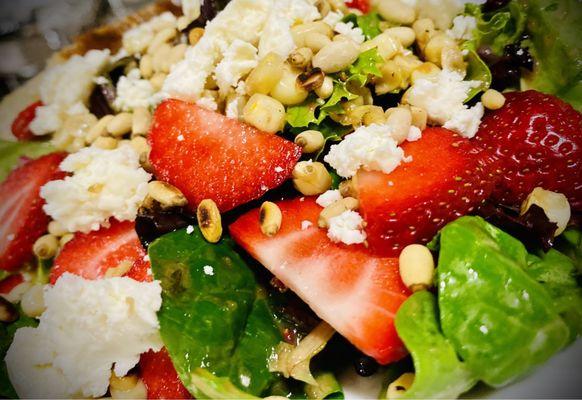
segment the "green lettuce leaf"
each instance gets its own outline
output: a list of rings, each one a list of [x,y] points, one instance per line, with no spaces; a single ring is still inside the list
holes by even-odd
[[[582,275],[582,231],[577,229],[571,228],[566,230],[563,234],[558,237],[555,247],[562,253],[568,256],[573,262],[576,267],[577,273],[578,276]]]
[[[311,385],[307,384],[305,389],[308,399],[344,399],[343,389],[332,372],[319,372],[314,375],[317,385]]]
[[[353,100],[359,97],[358,95],[351,92],[347,89],[346,83],[339,81],[334,81],[334,89],[331,96],[327,101],[321,108],[321,112],[327,115],[331,113],[342,114],[346,112],[344,110],[341,106],[342,101],[348,101]]]
[[[319,116],[315,117],[318,112],[318,107],[325,103],[320,99],[310,97],[304,102],[300,104],[288,107],[286,114],[286,121],[291,127],[296,128],[306,127],[312,124],[320,124],[326,116],[325,113],[319,112]]]
[[[401,306],[396,316],[395,323],[398,334],[411,354],[413,359],[415,371],[415,378],[413,384],[402,397],[406,399],[439,398],[455,398],[467,391],[474,386],[477,380],[467,366],[459,360],[454,348],[441,332],[438,320],[437,304],[433,294],[426,291],[420,291],[408,298]]]
[[[55,150],[49,144],[42,142],[9,142],[0,140],[0,181],[3,181],[7,176],[17,165],[21,157],[36,158],[53,152]]]
[[[444,227],[440,235],[440,251],[437,271],[439,294],[440,321],[444,336],[449,340],[475,376],[494,387],[505,385],[526,373],[534,367],[544,362],[568,343],[570,335],[569,328],[560,316],[551,297],[541,284],[526,272],[528,265],[528,254],[524,246],[517,240],[478,217],[463,217]]]
[[[468,54],[466,58],[467,62],[467,73],[466,80],[479,81],[483,83],[478,87],[472,88],[469,92],[465,101],[466,103],[478,94],[487,90],[491,86],[492,80],[492,75],[490,70],[486,63],[484,62],[474,50],[467,48]]]
[[[380,77],[382,74],[379,67],[384,61],[378,52],[378,48],[373,48],[360,54],[358,58],[349,69],[349,77],[348,81],[355,81],[361,86],[366,85],[370,75]]]
[[[343,18],[343,23],[352,22],[355,27],[359,27],[366,38],[367,39],[371,39],[381,34],[380,24],[381,20],[377,12],[369,12],[369,13],[362,15],[349,14]]]

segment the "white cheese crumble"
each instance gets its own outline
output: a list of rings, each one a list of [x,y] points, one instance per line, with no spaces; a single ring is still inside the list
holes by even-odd
[[[338,216],[330,218],[327,236],[334,242],[341,242],[348,245],[362,243],[366,240],[366,234],[363,229],[363,225],[364,221],[360,214],[354,211],[348,210]]]
[[[444,126],[454,130],[464,137],[471,138],[475,136],[483,113],[480,103],[475,106],[467,114],[468,108],[464,103],[471,89],[479,86],[482,82],[476,81],[464,81],[462,75],[454,71],[442,70],[438,74],[417,80],[409,90],[408,100],[409,104],[426,109],[430,123]]]
[[[419,140],[422,136],[422,132],[419,128],[415,126],[411,126],[406,140],[411,142]]]
[[[138,107],[154,107],[162,100],[162,96],[156,92],[149,80],[141,79],[140,73],[139,69],[132,69],[127,75],[120,78],[117,84],[116,93],[116,97],[113,104],[116,108],[122,111],[131,111]]]
[[[342,196],[339,190],[328,190],[322,194],[316,199],[316,203],[322,207],[327,207],[332,204],[342,199]]]
[[[334,26],[334,31],[347,37],[348,37],[358,44],[362,44],[365,40],[362,29],[354,26],[353,22],[349,22],[345,23],[343,22],[339,22]]]
[[[203,268],[203,271],[205,275],[212,276],[214,275],[214,271],[213,267],[209,265],[205,265]]]
[[[70,155],[59,165],[62,170],[73,174],[63,179],[49,182],[41,188],[40,195],[47,201],[43,208],[45,212],[69,231],[74,232],[78,231],[87,232],[98,229],[102,226],[108,226],[108,219],[113,217],[120,221],[135,219],[138,207],[147,194],[147,184],[152,176],[141,168],[139,162],[139,155],[130,145],[123,145],[114,150],[107,150],[91,147],[85,148],[76,153]]]
[[[29,125],[30,130],[36,135],[45,135],[57,131],[61,126],[63,122],[61,118],[61,110],[59,106],[55,105],[38,106],[35,111],[35,117]]]
[[[187,28],[190,23],[198,19],[201,13],[201,4],[205,0],[181,0],[181,5],[183,16],[178,19],[178,28],[181,30]]]
[[[327,24],[331,27],[335,27],[337,23],[342,22],[340,21],[344,18],[344,14],[340,11],[339,10],[337,11],[330,11],[322,20],[323,22]]]
[[[392,129],[389,125],[373,124],[372,125],[359,127],[355,132],[346,136],[343,141],[338,144],[331,146],[329,153],[325,156],[324,160],[332,166],[341,177],[348,178],[354,176],[360,168],[370,171],[381,171],[385,173],[389,173],[395,169],[404,160],[404,153],[391,136]]]
[[[313,224],[312,222],[307,220],[303,220],[301,223],[301,230],[305,230],[313,226]]]
[[[453,20],[453,26],[447,32],[448,35],[457,40],[471,40],[473,37],[473,32],[477,27],[477,22],[474,17],[470,16],[458,15]]]
[[[66,272],[53,287],[47,286],[44,293],[46,311],[42,314],[37,328],[25,327],[17,330],[5,359],[10,380],[20,398],[57,398],[98,397],[106,395],[112,368],[117,376],[123,376],[138,363],[141,354],[150,350],[159,351],[163,345],[159,333],[159,325],[156,314],[161,306],[161,287],[159,282],[138,282],[130,278],[122,277],[89,281]]]
[[[214,76],[217,84],[222,95],[226,95],[232,87],[236,87],[240,79],[245,76],[258,65],[257,49],[252,45],[236,38],[224,53],[224,58],[216,67]]]
[[[155,33],[166,27],[176,26],[177,18],[170,12],[166,12],[152,18],[148,21],[137,26],[127,31],[123,34],[122,41],[123,49],[130,55],[142,53],[147,49],[154,37]]]

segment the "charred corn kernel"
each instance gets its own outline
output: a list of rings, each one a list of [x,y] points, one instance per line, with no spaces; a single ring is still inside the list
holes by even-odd
[[[326,73],[335,73],[344,70],[356,61],[360,53],[359,45],[351,40],[333,41],[321,49],[314,57],[312,63],[314,67],[319,68]]]
[[[314,68],[309,71],[299,74],[297,78],[298,83],[303,89],[307,91],[311,91],[316,89],[322,86],[325,78],[325,74],[318,68]]]
[[[305,46],[311,50],[315,53],[319,52],[322,48],[331,43],[331,39],[327,36],[323,34],[317,32],[313,32],[305,36],[304,40]]]
[[[321,21],[311,22],[294,26],[291,30],[292,36],[295,43],[297,47],[306,47],[306,37],[315,33],[320,34],[326,36],[329,40],[333,35],[333,31],[332,27]]]
[[[74,234],[71,233],[67,233],[61,237],[59,241],[59,245],[61,248],[74,238]]]
[[[152,57],[152,64],[154,72],[158,72],[169,73],[169,66],[168,64],[172,50],[172,48],[169,44],[163,43],[157,48],[154,52],[150,53]]]
[[[467,68],[467,64],[464,60],[462,52],[458,46],[450,47],[445,47],[441,54],[441,66],[445,69],[455,71],[465,75]]]
[[[412,125],[415,126],[421,130],[421,131],[425,129],[427,125],[428,116],[426,110],[423,110],[425,109],[414,106],[410,106],[409,108],[411,113],[412,119]]]
[[[440,66],[441,64],[441,56],[444,49],[448,48],[457,47],[455,40],[446,34],[441,32],[434,35],[427,43],[423,51],[424,56],[425,60],[436,64]]]
[[[105,278],[120,277],[121,277],[128,273],[131,269],[133,265],[131,262],[126,260],[119,263],[117,266],[108,268],[105,273]]]
[[[117,148],[118,142],[119,141],[114,138],[101,136],[96,139],[92,144],[92,146],[105,150],[112,150],[116,148]]]
[[[314,130],[307,130],[297,135],[294,141],[297,145],[301,147],[304,153],[313,153],[319,151],[324,146],[325,142],[324,136],[320,131]]]
[[[159,73],[155,73],[150,79],[150,82],[155,91],[160,91],[166,78],[167,74],[166,74],[162,72],[157,72]]]
[[[281,226],[282,220],[282,215],[281,211],[278,206],[274,203],[266,201],[260,206],[259,216],[260,228],[263,234],[269,237],[275,236],[279,230]]]
[[[110,389],[111,399],[132,399],[134,400],[147,399],[147,389],[143,381],[139,379],[133,388],[124,391],[116,389]]]
[[[496,110],[502,108],[505,103],[505,99],[504,95],[496,90],[492,89],[488,89],[481,97],[481,101],[484,107],[491,110]]]
[[[416,12],[413,7],[411,7],[399,0],[379,0],[377,3],[377,9],[382,18],[390,22],[401,25],[407,25],[412,24],[415,20],[416,16]]]
[[[399,265],[400,275],[403,282],[410,290],[415,291],[427,289],[433,285],[435,269],[433,257],[429,249],[425,246],[418,244],[413,244],[405,247],[402,251],[399,257]]]
[[[425,62],[420,66],[413,71],[411,75],[411,82],[414,84],[417,80],[421,79],[425,79],[431,76],[437,75],[440,71],[439,67],[433,63],[429,62]]]
[[[197,219],[200,230],[206,240],[211,243],[217,243],[220,239],[222,234],[221,215],[215,202],[210,199],[204,199],[199,205],[197,209]]]
[[[380,68],[380,72],[382,73],[382,77],[376,82],[375,90],[378,95],[386,94],[395,90],[401,88],[406,81],[401,67],[393,60],[389,60],[384,63]]]
[[[177,33],[178,33],[176,29],[172,27],[168,27],[157,32],[149,45],[147,52],[151,54],[157,51],[159,47],[165,44],[176,37]]]
[[[56,254],[59,246],[59,241],[57,237],[51,234],[47,234],[42,236],[36,240],[33,246],[33,251],[36,256],[40,259],[49,259],[53,258]]]
[[[329,77],[326,76],[323,81],[321,86],[320,87],[315,89],[315,92],[317,96],[323,99],[327,99],[328,98],[332,95],[334,88],[333,79]]]
[[[151,55],[150,54],[146,54],[144,55],[143,55],[140,61],[139,66],[140,74],[143,78],[148,79],[152,76],[154,72],[153,63],[153,59]]]
[[[115,117],[112,115],[106,115],[97,121],[97,123],[92,126],[89,130],[85,138],[86,143],[89,144],[93,143],[98,137],[107,135],[107,124]]]
[[[142,136],[137,136],[133,138],[132,138],[130,142],[129,143],[134,150],[140,155],[144,153],[147,153],[150,149],[150,147],[148,143],[146,138]]]
[[[270,92],[270,95],[284,105],[294,105],[303,102],[308,96],[309,92],[300,85],[298,81],[299,71],[293,69],[288,65],[283,71],[282,76]]]
[[[26,291],[22,297],[21,302],[21,306],[23,313],[29,317],[34,318],[39,316],[43,313],[45,309],[44,296],[44,285],[36,284],[31,287]]]
[[[147,135],[151,124],[151,113],[147,107],[137,107],[133,110],[132,119],[132,125],[131,129],[132,135]]]
[[[153,181],[148,183],[148,194],[156,201],[160,204],[162,208],[182,207],[188,204],[188,202],[186,198],[179,189],[170,184],[166,182],[160,181]]]
[[[322,194],[330,188],[332,183],[332,179],[330,174],[322,163],[318,162],[301,161],[296,164],[292,173],[292,179],[294,187],[301,193],[308,196]]]
[[[568,200],[564,194],[546,190],[540,187],[536,187],[528,196],[521,206],[521,215],[525,214],[533,204],[543,209],[550,222],[556,223],[557,227],[554,236],[560,235],[566,228],[571,216],[571,209]]]
[[[410,129],[412,125],[412,115],[409,109],[402,107],[397,107],[388,110],[390,111],[388,114],[386,124],[391,127],[391,135],[394,140],[399,144],[403,143],[406,139],[409,133]]]
[[[349,179],[351,180],[342,181],[339,185],[340,194],[345,198],[349,197],[356,198],[358,197],[358,194],[357,190],[356,185],[353,179]]]
[[[188,34],[188,41],[191,46],[193,46],[197,44],[200,39],[204,34],[204,28],[193,28]]]
[[[321,228],[329,228],[329,220],[334,217],[341,215],[343,212],[356,209],[359,207],[359,203],[357,199],[350,197],[345,198],[341,199],[326,207],[322,210],[318,218],[318,226]]]
[[[284,64],[284,59],[279,55],[275,53],[269,53],[261,60],[259,62],[257,66],[249,75],[246,80],[246,87],[248,95],[252,95],[256,93],[267,94],[274,88],[281,78],[283,74]]]
[[[18,311],[15,306],[3,297],[0,296],[0,322],[5,323],[10,323],[16,321],[19,317]]]
[[[57,221],[52,220],[48,225],[48,233],[57,237],[60,237],[64,235],[69,232],[62,226],[62,224]]]
[[[409,47],[415,42],[416,36],[415,32],[412,28],[403,26],[401,27],[393,27],[386,30],[383,32],[390,35],[399,41],[404,48]]]
[[[412,28],[415,32],[416,41],[420,49],[423,50],[426,45],[431,38],[436,34],[436,31],[434,23],[431,19],[424,18],[416,20],[413,24]]]
[[[133,117],[131,113],[123,112],[116,115],[111,119],[107,125],[107,131],[113,136],[118,137],[122,136],[131,132],[132,126]]]
[[[378,48],[378,54],[385,60],[389,60],[397,54],[401,52],[403,48],[399,40],[392,36],[391,34],[384,32],[374,38],[363,43],[360,47],[360,51],[363,52],[367,51],[373,48]]]
[[[244,121],[262,131],[273,133],[283,129],[285,122],[285,109],[281,102],[267,95],[256,93],[249,100],[246,104],[243,110],[243,119]]]
[[[390,400],[401,398],[412,385],[414,381],[415,375],[416,374],[408,372],[403,374],[389,385],[387,391],[387,399]]]
[[[302,47],[295,50],[290,54],[289,59],[289,63],[296,68],[303,69],[310,65],[311,61],[313,57],[313,52],[311,48],[307,47]]]

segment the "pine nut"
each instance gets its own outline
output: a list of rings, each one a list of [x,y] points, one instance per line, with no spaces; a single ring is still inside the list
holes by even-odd
[[[155,91],[158,91],[162,89],[165,80],[167,76],[167,74],[161,72],[157,72],[159,73],[155,73],[150,79],[150,82]]]
[[[377,4],[378,13],[382,16],[382,18],[390,22],[400,25],[410,25],[415,21],[416,15],[415,9],[411,7],[398,0],[380,0]]]
[[[197,209],[197,216],[198,224],[202,234],[207,241],[211,243],[217,243],[220,239],[222,234],[221,215],[215,202],[210,199],[204,199],[199,205]]]
[[[298,82],[299,71],[293,69],[289,66],[286,66],[279,81],[273,88],[270,93],[272,97],[279,101],[284,105],[295,105],[304,101],[308,97],[309,92],[301,87]]]
[[[326,207],[322,210],[318,218],[318,226],[323,229],[329,228],[329,220],[334,217],[340,216],[343,212],[356,209],[359,207],[359,203],[357,199],[350,197],[345,198],[341,199]]]
[[[358,199],[358,194],[356,185],[353,179],[349,179],[351,180],[342,181],[339,185],[340,194],[345,198],[350,197]]]
[[[429,62],[425,62],[420,66],[413,71],[411,75],[411,81],[413,84],[420,79],[426,79],[430,77],[438,74],[441,70],[438,66],[433,63]]]
[[[540,187],[536,187],[528,196],[522,204],[521,209],[521,215],[524,215],[533,204],[543,209],[550,222],[556,223],[557,227],[554,236],[560,235],[566,228],[571,216],[571,209],[567,198],[564,194],[546,190]]]
[[[313,52],[311,48],[307,47],[303,47],[297,49],[293,51],[289,57],[289,63],[293,66],[297,68],[304,69],[310,64],[313,57]]]
[[[143,399],[147,399],[147,389],[143,381],[139,379],[133,388],[123,391],[116,389],[110,388],[111,399],[131,399],[136,400]]]
[[[153,39],[149,45],[147,52],[151,54],[157,51],[159,47],[165,44],[176,37],[177,33],[178,33],[176,29],[171,27],[160,30],[158,33],[156,33]]]
[[[151,55],[149,54],[144,54],[141,59],[139,66],[140,74],[143,78],[148,79],[152,76],[154,72],[153,65],[153,59]]]
[[[60,238],[59,243],[60,247],[62,248],[63,247],[70,241],[74,238],[74,234],[71,233],[67,233]]]
[[[10,290],[7,294],[2,294],[0,297],[5,299],[11,303],[15,304],[21,301],[22,297],[28,290],[32,285],[30,281],[23,281]]]
[[[188,34],[188,40],[190,45],[192,46],[196,45],[201,38],[204,34],[204,28],[198,28],[200,27],[196,28],[193,28]]]
[[[53,220],[48,225],[48,233],[57,237],[61,237],[67,233],[69,232],[62,226],[62,224],[57,221]]]
[[[321,87],[315,89],[315,92],[319,98],[323,99],[327,99],[332,95],[334,88],[333,79],[327,76],[326,76],[321,86]]]
[[[261,206],[259,212],[259,216],[260,228],[263,234],[269,237],[275,236],[279,230],[281,226],[282,220],[282,215],[281,211],[278,206],[274,203],[266,201]]]
[[[291,30],[292,35],[295,43],[297,47],[306,47],[306,38],[310,35],[316,33],[321,34],[330,39],[333,35],[333,30],[330,26],[325,23],[321,21],[311,22],[295,26]]]
[[[131,113],[123,112],[116,115],[107,125],[107,131],[113,136],[118,137],[122,136],[131,132],[132,126],[132,122],[133,118]]]
[[[19,317],[18,311],[15,306],[3,297],[0,296],[0,322],[5,323],[10,323],[16,321]]]
[[[85,137],[86,144],[92,144],[98,137],[107,135],[107,124],[115,117],[112,115],[105,115],[94,125],[90,129]]]
[[[105,150],[112,150],[116,148],[117,148],[118,142],[119,141],[114,138],[101,136],[96,139],[92,144],[92,146]]]
[[[394,400],[402,397],[408,390],[412,385],[414,381],[415,375],[416,374],[408,372],[403,374],[389,385],[387,391],[387,400]]]
[[[399,257],[399,267],[401,279],[406,286],[413,292],[426,289],[432,286],[434,277],[435,269],[433,257],[429,249],[425,246],[418,244],[413,244],[405,247],[402,251]]]
[[[423,50],[428,42],[436,33],[434,22],[428,18],[424,18],[415,21],[412,26],[415,33],[417,43],[420,49]]]
[[[323,164],[319,162],[300,161],[296,164],[292,173],[293,183],[294,187],[301,193],[308,196],[321,194],[328,190],[331,186],[332,182],[331,176]]]
[[[111,389],[119,391],[127,391],[133,389],[139,380],[138,376],[133,374],[129,374],[125,376],[121,377],[117,377],[113,370],[111,373],[110,380],[109,384]]]
[[[104,277],[106,278],[121,277],[127,274],[131,269],[133,265],[130,261],[125,260],[125,261],[120,262],[117,266],[108,268],[105,273]]]
[[[481,101],[484,107],[491,110],[496,110],[502,108],[505,103],[505,99],[504,95],[496,90],[492,89],[488,89],[481,97]]]
[[[252,95],[256,93],[267,94],[272,90],[279,81],[283,75],[284,61],[282,57],[275,53],[269,53],[261,60],[257,66],[249,75],[246,80],[246,87],[248,95]]]
[[[331,39],[327,36],[323,34],[316,32],[312,32],[314,33],[307,34],[304,39],[305,47],[309,48],[315,53],[319,52],[322,48],[331,43]]]
[[[378,106],[368,105],[361,106],[357,106],[353,108],[346,111],[347,118],[353,126],[362,126],[360,125],[368,126],[372,124],[384,124],[386,121],[386,117],[382,108]]]
[[[408,27],[392,27],[383,32],[392,36],[400,42],[403,47],[410,47],[414,42],[416,38],[415,32],[412,28]]]
[[[409,55],[405,56],[401,55],[396,55],[393,60],[401,69],[403,73],[407,80],[409,80],[411,75],[413,71],[422,65],[423,63],[419,58],[413,55]]]
[[[446,34],[441,32],[434,35],[427,43],[425,48],[423,52],[425,60],[436,64],[440,66],[441,64],[441,56],[445,48],[450,48],[456,46],[456,42],[450,37]]]
[[[318,68],[314,68],[309,71],[307,71],[298,75],[297,81],[298,85],[308,92],[316,89],[322,86],[325,78],[325,74]]]
[[[319,68],[326,73],[334,73],[339,72],[345,69],[355,62],[360,53],[359,47],[353,40],[344,40],[340,41],[335,41],[330,43],[321,49],[314,57],[312,63],[314,67]]]
[[[392,109],[387,110],[387,119],[386,124],[391,127],[391,135],[394,140],[399,144],[403,143],[406,139],[410,130],[412,123],[412,115],[409,109],[402,107],[390,108]]]
[[[184,43],[174,46],[171,50],[169,62],[170,67],[182,60],[184,57],[188,47],[187,44]]]
[[[130,142],[130,144],[132,147],[140,156],[145,153],[147,154],[149,152],[150,148],[149,143],[148,145],[147,139],[142,136],[137,136],[133,138],[132,138]]]
[[[169,71],[169,66],[168,64],[172,50],[171,46],[165,43],[157,47],[157,49],[154,52],[150,53],[152,56],[152,65],[155,72],[159,72],[168,73]]]
[[[297,145],[301,147],[304,153],[313,153],[319,151],[324,146],[325,142],[324,136],[320,131],[314,130],[308,130],[304,131],[297,135],[294,141]]]
[[[132,135],[144,135],[144,136],[148,134],[151,123],[152,115],[147,107],[137,107],[133,110],[132,123],[132,127],[131,129]]]
[[[186,198],[179,189],[170,184],[166,182],[160,181],[153,181],[148,183],[148,194],[156,201],[160,204],[162,208],[166,209],[176,207],[181,207],[185,206],[189,203]]]
[[[39,284],[34,285],[27,291],[24,294],[21,301],[21,306],[23,313],[29,317],[35,318],[41,315],[44,311],[46,309],[44,301],[44,286]]]
[[[426,110],[423,109],[415,106],[411,106],[409,107],[412,117],[412,125],[418,127],[421,131],[425,129],[427,125],[428,116]]]
[[[281,102],[267,95],[256,93],[249,100],[246,104],[243,110],[243,120],[247,123],[262,131],[272,133],[282,130],[285,124],[285,109]]]
[[[360,47],[360,52],[364,52],[372,49],[377,48],[379,55],[385,60],[389,60],[397,54],[401,52],[403,48],[398,39],[387,33],[382,33],[374,38],[363,43]]]
[[[33,246],[33,251],[36,256],[40,259],[49,259],[53,258],[56,254],[58,249],[58,245],[59,241],[56,236],[49,234],[42,236],[36,240]]]
[[[393,60],[387,60],[380,68],[382,76],[376,83],[375,90],[376,94],[380,95],[388,93],[400,88],[407,82],[404,78],[402,68]]]

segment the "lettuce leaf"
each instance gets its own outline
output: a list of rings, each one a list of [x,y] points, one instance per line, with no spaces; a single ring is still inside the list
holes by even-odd
[[[576,268],[576,274],[580,277],[582,274],[582,231],[574,228],[569,228],[561,235],[557,239],[555,246],[560,252],[568,256],[573,262]]]
[[[321,107],[321,111],[327,114],[331,113],[342,114],[346,111],[340,106],[343,101],[348,101],[353,100],[359,97],[358,95],[351,92],[347,89],[346,83],[339,81],[334,81],[334,89],[330,97],[325,104]]]
[[[343,22],[352,22],[356,26],[360,28],[367,39],[371,39],[381,34],[380,23],[380,18],[377,12],[370,12],[366,14],[360,15],[350,14],[344,17]]]
[[[484,62],[474,50],[467,48],[468,54],[466,58],[468,64],[466,80],[477,81],[482,82],[481,86],[470,89],[465,102],[469,101],[482,91],[486,91],[491,86],[492,80],[492,75],[490,70],[486,63]]]
[[[370,75],[379,77],[383,75],[378,67],[383,63],[383,59],[378,52],[377,48],[373,48],[360,54],[357,60],[350,66],[348,82],[353,81],[357,82],[359,86],[363,86],[367,84]]]
[[[6,178],[10,171],[16,167],[21,157],[36,158],[51,153],[55,149],[45,142],[15,142],[1,141],[0,139],[0,181],[2,181]]]
[[[319,112],[319,116],[315,117],[318,112],[318,107],[325,103],[320,99],[310,97],[304,102],[300,104],[288,107],[286,114],[286,121],[291,127],[295,128],[306,127],[312,124],[320,124],[326,116],[325,113]]]

